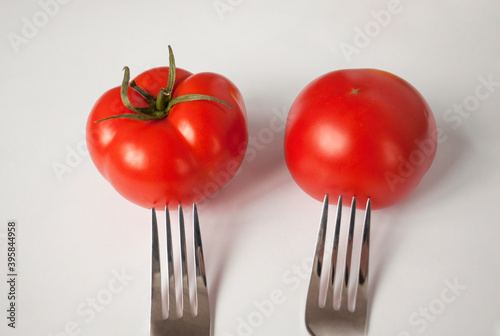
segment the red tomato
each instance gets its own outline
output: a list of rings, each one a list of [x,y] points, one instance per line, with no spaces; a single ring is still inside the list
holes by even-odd
[[[434,158],[437,145],[436,125],[432,112],[424,99],[415,88],[401,78],[383,71],[372,69],[348,69],[328,73],[316,79],[306,86],[298,96],[290,109],[285,132],[285,159],[292,177],[305,192],[316,199],[322,201],[325,194],[329,194],[331,203],[336,203],[339,194],[347,200],[356,195],[358,208],[363,208],[370,197],[373,209],[384,208],[399,202],[412,192],[429,168]]]
[[[170,67],[161,67],[148,70],[139,75],[128,85],[128,67],[124,80],[125,96],[120,87],[113,88],[102,95],[93,108],[88,119],[86,132],[89,153],[98,170],[122,196],[134,203],[146,208],[170,206],[200,202],[223,187],[233,176],[243,160],[248,140],[246,113],[241,93],[233,83],[223,76],[213,73],[194,74],[174,66],[172,53]],[[157,103],[162,95],[164,100],[159,109]],[[169,72],[175,75],[175,81],[169,80]],[[125,106],[126,98],[130,100],[131,108]],[[178,102],[167,110],[168,102]],[[144,91],[141,95],[140,89],[131,89],[136,85]],[[178,97],[191,98],[184,101]],[[133,117],[146,120],[129,119]]]

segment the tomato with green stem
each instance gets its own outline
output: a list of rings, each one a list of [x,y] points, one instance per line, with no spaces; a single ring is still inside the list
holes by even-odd
[[[131,83],[128,66],[124,68],[124,77],[121,86],[113,88],[103,94],[95,104],[88,118],[86,132],[88,151],[97,169],[123,197],[136,204],[146,208],[198,203],[219,190],[234,176],[244,157],[248,139],[246,112],[242,95],[236,86],[224,76],[209,72],[194,74],[176,67],[172,50],[169,45],[169,66],[150,69],[140,74]]]

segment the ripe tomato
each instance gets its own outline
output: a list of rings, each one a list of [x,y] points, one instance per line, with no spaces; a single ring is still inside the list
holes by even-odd
[[[331,203],[337,202],[337,196],[341,195],[346,199],[356,196],[360,209],[366,204],[367,198],[371,198],[373,209],[380,209],[394,204],[402,200],[415,188],[431,165],[435,155],[437,144],[436,124],[432,112],[424,99],[415,88],[401,78],[384,71],[372,69],[347,69],[328,73],[314,80],[302,90],[292,105],[288,116],[285,134],[285,159],[292,177],[305,192],[314,198],[322,201],[325,194],[329,194]]]
[[[148,69],[128,84],[129,74],[127,67],[122,85],[105,92],[96,103],[89,116],[86,130],[88,151],[98,170],[122,196],[134,203],[147,208],[197,203],[221,189],[233,176],[243,160],[248,140],[246,113],[242,95],[234,84],[223,76],[213,73],[202,73],[194,74],[176,67],[170,47],[170,66]]]

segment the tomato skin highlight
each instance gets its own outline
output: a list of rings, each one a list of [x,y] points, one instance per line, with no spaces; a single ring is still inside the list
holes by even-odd
[[[321,202],[325,194],[329,194],[331,204],[337,202],[338,194],[347,200],[356,195],[358,208],[364,208],[367,199],[371,197],[373,209],[381,209],[400,202],[413,191],[429,168],[435,156],[437,144],[437,136],[435,119],[429,106],[417,90],[403,79],[384,71],[373,69],[345,69],[331,72],[317,78],[307,85],[299,94],[290,108],[285,133],[285,159],[290,172],[296,183],[308,194]]]
[[[231,107],[217,102],[204,100],[182,102],[173,106],[166,117],[158,120],[146,121],[118,118],[95,122],[108,117],[121,114],[135,113],[123,105],[120,93],[120,87],[113,88],[103,94],[95,104],[88,118],[86,132],[89,153],[97,169],[123,197],[136,204],[149,209],[154,207],[160,209],[166,206],[172,207],[197,203],[221,189],[233,176],[236,170],[242,163],[248,140],[246,112],[242,96],[236,86],[225,77],[214,73],[204,73],[194,74],[176,67],[176,78],[172,96],[176,97],[191,93],[209,95],[227,102]],[[169,71],[168,67],[152,68],[140,74],[134,80],[136,84],[153,96],[157,96],[167,83]],[[129,87],[128,92],[131,103],[136,107],[148,107],[147,100]]]

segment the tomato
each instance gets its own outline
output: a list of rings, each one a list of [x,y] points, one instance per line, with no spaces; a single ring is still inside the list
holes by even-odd
[[[224,76],[213,73],[202,73],[194,74],[176,67],[170,47],[170,66],[150,69],[140,74],[129,85],[129,71],[126,67],[122,87],[113,88],[103,94],[95,104],[88,118],[86,132],[88,151],[97,169],[123,197],[136,204],[146,208],[170,206],[200,202],[223,187],[233,176],[242,162],[248,141],[246,112],[242,96],[237,87]]]
[[[436,124],[431,109],[418,91],[406,81],[390,73],[374,69],[346,69],[328,73],[314,80],[305,87],[296,98],[290,109],[285,130],[285,159],[291,175],[295,181],[307,194],[320,201],[328,194],[331,203],[335,203],[339,194],[346,200],[356,195],[358,208],[363,208],[370,197],[373,210],[387,207],[401,201],[413,191],[429,168],[435,156],[437,144]]]

